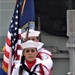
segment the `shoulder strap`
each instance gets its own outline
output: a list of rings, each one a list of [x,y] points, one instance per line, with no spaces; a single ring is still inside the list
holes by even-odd
[[[37,67],[39,64],[35,65],[35,66],[32,72],[34,72]]]
[[[26,65],[24,64],[23,66],[24,70],[26,70],[29,74],[30,72],[30,71]]]
[[[25,72],[26,70],[29,74],[30,75],[34,75],[32,74],[36,75],[38,74],[34,73],[35,70],[38,65],[38,64],[35,66],[32,72],[31,72],[28,68],[24,63],[24,67],[23,65]]]

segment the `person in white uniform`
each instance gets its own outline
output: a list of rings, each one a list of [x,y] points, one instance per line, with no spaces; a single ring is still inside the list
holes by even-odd
[[[39,42],[35,42],[31,40],[29,40],[27,41],[21,44],[23,45],[21,45],[23,50],[22,56],[21,63],[19,63],[16,65],[15,66],[13,70],[11,75],[50,75],[50,72],[44,64],[44,62],[38,58],[36,58],[36,57],[38,53],[38,51],[37,50],[43,46],[43,43]]]
[[[50,71],[53,67],[53,62],[52,57],[52,53],[48,50],[44,48],[40,48],[39,50],[38,48],[38,53],[37,57],[41,59],[41,60],[45,62],[45,65]],[[30,40],[32,40],[36,42],[39,42],[39,39],[40,31],[37,31],[29,29],[28,38]],[[26,37],[25,37],[27,33],[28,32],[23,32],[25,33],[21,33],[23,34],[21,35],[23,39],[24,42],[26,39]]]

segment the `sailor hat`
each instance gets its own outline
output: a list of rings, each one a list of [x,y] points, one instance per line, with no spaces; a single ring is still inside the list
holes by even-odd
[[[28,37],[29,37],[33,36],[38,37],[40,33],[40,31],[36,31],[31,29],[29,29]],[[27,31],[21,34],[22,38],[26,39],[24,38],[26,38]]]
[[[40,42],[35,42],[31,40],[29,40],[21,44],[22,49],[29,48],[37,48],[37,50],[41,48],[44,44]]]

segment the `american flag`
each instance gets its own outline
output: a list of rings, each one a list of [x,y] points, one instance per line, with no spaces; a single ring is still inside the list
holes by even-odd
[[[20,19],[19,14],[20,14],[19,11],[21,5],[19,0],[18,2],[17,0],[17,2],[13,16],[10,24],[7,36],[6,40],[6,44],[5,45],[6,49],[4,51],[4,59],[2,67],[6,72],[8,72],[9,75],[10,75],[11,71],[11,66],[13,65],[13,61],[17,59],[17,49],[18,51],[20,47],[21,49],[20,43],[21,45],[21,36],[20,38],[21,34],[21,29],[19,27],[19,17]]]
[[[14,63],[13,64],[14,60],[19,60],[19,58],[18,51],[21,50],[21,37],[22,29],[24,28],[25,30],[25,27],[29,21],[31,25],[36,23],[34,22],[35,20],[34,5],[34,0],[17,0],[17,1],[14,12],[11,22],[9,28],[6,40],[4,54],[4,58],[2,68],[7,74],[8,72],[8,75],[10,75],[12,68],[12,66]]]

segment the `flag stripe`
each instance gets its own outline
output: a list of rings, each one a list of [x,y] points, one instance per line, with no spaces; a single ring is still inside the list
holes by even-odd
[[[5,49],[4,53],[7,58],[9,58],[9,51],[8,53]]]
[[[21,45],[18,45],[17,48],[17,50],[20,50],[21,49]]]
[[[4,55],[4,61],[7,63],[9,63],[9,59]]]
[[[21,34],[18,34],[18,39],[21,39]]]
[[[5,44],[6,48],[5,50],[10,53],[11,47],[8,46],[7,43]]]
[[[11,41],[11,35],[9,31],[8,30],[8,35],[9,35],[8,37]]]
[[[9,38],[7,36],[6,41],[7,45],[10,46],[11,46],[11,42]]]
[[[4,60],[3,62],[5,67],[8,68],[8,62],[7,64]]]

